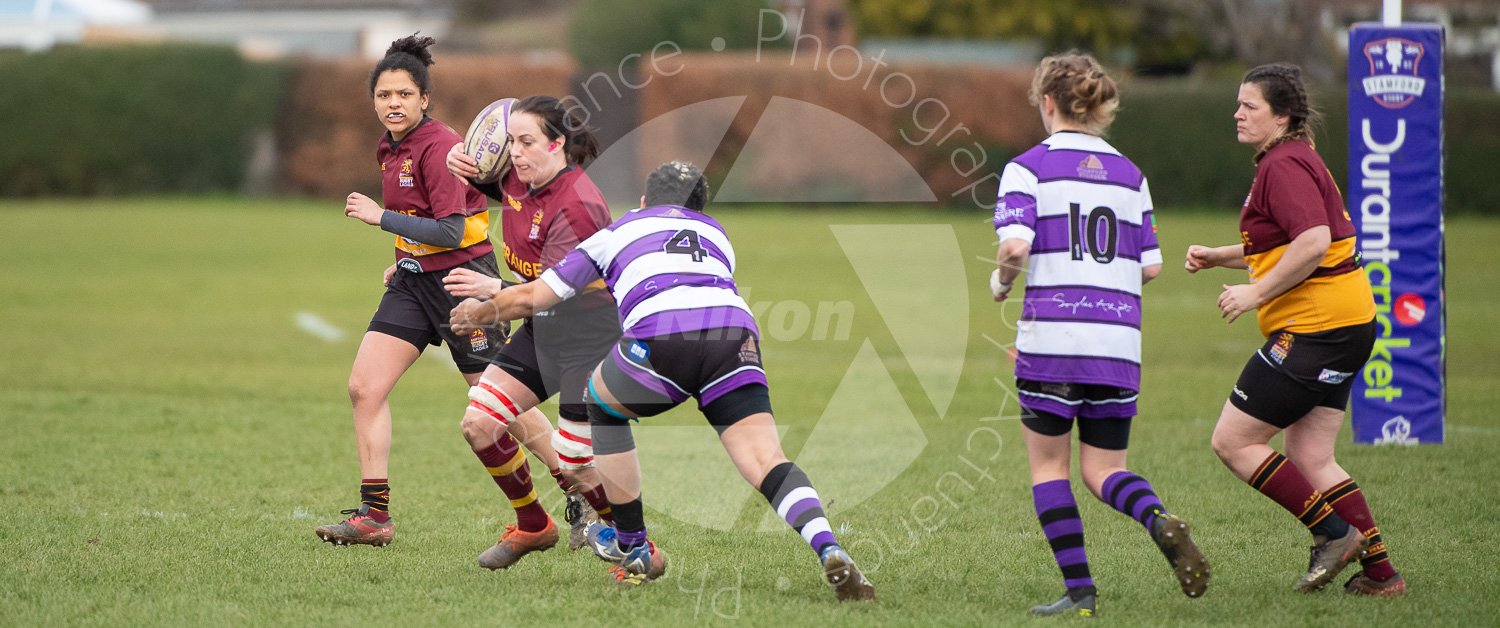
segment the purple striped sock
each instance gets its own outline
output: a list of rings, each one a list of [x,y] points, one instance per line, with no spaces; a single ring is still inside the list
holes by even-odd
[[[1137,520],[1149,531],[1157,515],[1166,514],[1166,510],[1150,483],[1142,477],[1127,471],[1119,471],[1108,477],[1101,487],[1102,500],[1118,511]]]
[[[791,462],[785,462],[772,469],[761,482],[760,490],[772,507],[795,531],[799,533],[821,559],[829,548],[838,546],[817,494],[806,475]]]
[[[623,550],[628,551],[647,542],[647,530],[644,528],[638,531],[631,531],[617,530],[617,544]]]
[[[1037,484],[1032,487],[1035,510],[1058,565],[1064,577],[1065,585],[1068,589],[1094,585],[1089,569],[1084,544],[1083,526],[1071,489],[1069,480],[1062,479]]]

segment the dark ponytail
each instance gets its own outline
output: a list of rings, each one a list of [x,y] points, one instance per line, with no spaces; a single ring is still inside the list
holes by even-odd
[[[581,167],[586,165],[599,155],[600,151],[598,140],[584,120],[564,107],[559,99],[548,96],[531,96],[519,101],[511,111],[530,113],[538,116],[542,122],[542,130],[549,140],[555,140],[561,137],[565,138],[566,157],[568,162]]]
[[[430,92],[430,76],[427,68],[435,63],[431,53],[426,49],[436,43],[432,37],[418,37],[418,32],[410,36],[393,41],[382,59],[371,72],[369,79],[369,90],[372,97],[380,75],[386,71],[401,70],[408,72],[423,96]]]

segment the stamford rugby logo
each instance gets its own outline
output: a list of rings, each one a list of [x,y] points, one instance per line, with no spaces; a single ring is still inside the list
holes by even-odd
[[[1090,180],[1097,180],[1102,181],[1108,179],[1108,173],[1103,164],[1097,155],[1090,154],[1078,164],[1077,171],[1079,177]]]
[[[1365,94],[1383,107],[1390,109],[1404,108],[1424,93],[1426,80],[1418,75],[1419,64],[1424,56],[1424,48],[1421,43],[1401,38],[1390,38],[1371,42],[1365,45],[1363,51],[1370,65],[1370,76],[1361,80]]]

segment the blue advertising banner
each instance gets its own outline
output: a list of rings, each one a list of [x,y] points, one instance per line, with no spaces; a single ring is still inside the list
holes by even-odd
[[[1429,444],[1444,440],[1445,386],[1444,204],[1443,81],[1444,30],[1437,24],[1356,24],[1349,33],[1348,91],[1349,139],[1348,210],[1356,226],[1363,267],[1373,285],[1377,310],[1377,339],[1372,355],[1356,379],[1351,399],[1354,434],[1356,443]]]

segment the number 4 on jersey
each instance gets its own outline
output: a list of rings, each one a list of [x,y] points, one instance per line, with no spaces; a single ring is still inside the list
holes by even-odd
[[[681,229],[670,236],[663,247],[663,251],[667,253],[691,255],[694,262],[702,262],[706,253],[700,243],[699,233],[690,229]]]

